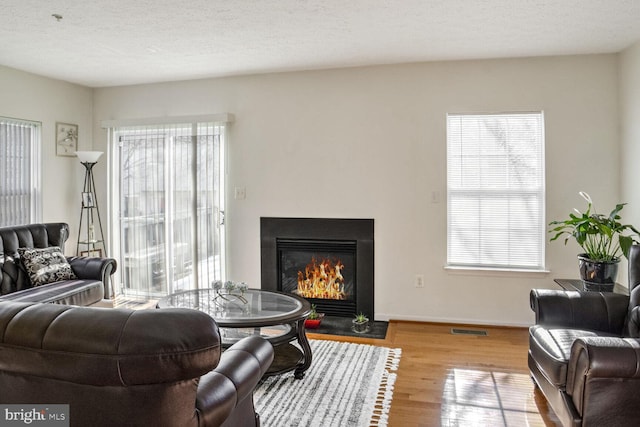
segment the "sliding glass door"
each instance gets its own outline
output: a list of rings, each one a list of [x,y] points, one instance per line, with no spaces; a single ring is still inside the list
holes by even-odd
[[[222,279],[224,274],[224,230],[223,226],[224,200],[224,126],[210,123],[190,123],[173,125],[121,127],[114,130],[114,141],[117,145],[119,204],[118,227],[119,253],[121,261],[121,291],[126,295],[158,297],[180,290],[209,287],[212,281]]]

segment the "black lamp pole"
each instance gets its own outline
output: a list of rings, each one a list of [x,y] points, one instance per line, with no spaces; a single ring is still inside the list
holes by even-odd
[[[93,168],[98,162],[81,162],[85,169],[85,174],[82,197],[80,221],[78,235],[77,254],[80,254],[80,245],[83,244],[87,245],[87,251],[90,253],[97,243],[101,243],[104,249],[103,257],[107,257],[107,248],[104,240],[104,236],[98,204],[94,179],[93,172]],[[94,209],[97,216],[100,235],[98,239],[93,228],[94,226]],[[83,219],[86,219],[86,241],[81,240],[81,236]]]

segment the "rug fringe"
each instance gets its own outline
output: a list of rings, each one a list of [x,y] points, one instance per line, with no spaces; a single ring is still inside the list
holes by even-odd
[[[385,362],[385,370],[377,394],[373,412],[370,422],[370,426],[375,427],[386,427],[388,424],[390,405],[392,400],[395,381],[398,375],[389,371],[396,371],[398,368],[402,351],[399,347],[394,349],[390,349]]]
[[[389,349],[389,353],[387,357],[387,359],[385,363],[385,367],[391,370],[397,370],[399,365],[400,360],[402,351],[401,348],[396,348],[394,349]]]

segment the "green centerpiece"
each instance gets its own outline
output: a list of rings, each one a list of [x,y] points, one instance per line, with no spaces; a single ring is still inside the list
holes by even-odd
[[[248,286],[243,282],[238,283],[230,281],[223,282],[221,281],[216,281],[211,285],[215,291],[215,295],[212,301],[214,305],[222,308],[226,308],[231,305],[244,309],[248,302],[245,296]]]

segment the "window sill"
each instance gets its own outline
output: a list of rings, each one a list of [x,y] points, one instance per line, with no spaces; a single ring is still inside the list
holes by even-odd
[[[523,269],[493,268],[454,266],[447,265],[443,267],[447,272],[447,273],[459,275],[488,276],[515,277],[522,277],[524,276],[531,277],[543,275],[547,275],[551,273],[549,270]]]

